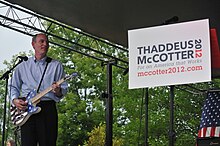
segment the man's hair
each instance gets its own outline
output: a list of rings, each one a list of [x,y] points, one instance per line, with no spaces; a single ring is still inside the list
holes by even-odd
[[[37,33],[39,34],[35,34],[32,38],[32,42],[36,42],[36,39],[38,35],[45,35],[47,38],[48,40],[48,36],[46,34],[42,33]]]
[[[6,142],[10,144],[10,146],[16,146],[16,144],[14,140],[11,139]]]

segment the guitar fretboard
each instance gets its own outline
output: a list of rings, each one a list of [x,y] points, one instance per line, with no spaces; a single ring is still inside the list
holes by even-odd
[[[31,99],[31,102],[34,103],[38,103],[42,97],[52,90],[52,84],[51,86],[47,88],[43,91],[39,93],[34,97]],[[60,80],[56,83],[59,85],[65,81],[64,77],[63,79]]]

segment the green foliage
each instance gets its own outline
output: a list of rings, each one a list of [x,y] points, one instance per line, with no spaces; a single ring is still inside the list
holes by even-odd
[[[83,55],[67,49],[51,45],[48,55],[53,58],[59,60],[63,63],[66,74],[70,74],[74,72],[80,73],[77,77],[69,81],[69,92],[57,105],[58,109],[59,123],[57,146],[73,146],[86,145],[91,146],[93,145],[100,146],[104,145],[105,137],[105,125],[106,99],[101,97],[101,94],[106,92],[107,86],[107,75],[106,66],[101,66],[101,62],[92,58]],[[128,90],[128,75],[123,75],[123,70],[114,66],[113,67],[112,89],[113,93],[113,142],[115,146],[124,146],[145,145],[145,133],[146,129],[145,124],[145,119],[148,115],[148,141],[151,146],[167,146],[169,142],[170,112],[170,96],[169,87],[165,87],[149,88],[148,91],[149,96],[146,102],[146,89],[138,89]],[[202,95],[189,93],[181,88],[186,87],[183,85],[181,86],[175,86],[174,109],[174,119],[175,145],[180,146],[194,146],[201,115],[201,109],[206,95]],[[126,54],[121,53],[117,53],[104,44],[100,45],[78,34],[70,32],[65,32],[61,31],[61,28],[54,28],[52,24],[51,31],[67,39],[76,41],[82,44],[90,44],[92,48],[97,48],[98,50],[120,56],[120,58],[127,58]],[[5,85],[4,81],[0,81],[0,112],[2,113],[3,109],[4,85]],[[206,83],[194,84],[193,86],[199,89],[207,89],[212,87]],[[73,50],[83,50],[88,54],[92,52],[78,46],[74,46]],[[8,129],[13,129],[12,125],[7,125],[7,130],[9,136],[13,136],[13,131]],[[11,65],[15,60],[15,56],[11,62],[7,62],[8,67],[9,69]],[[220,85],[218,79],[215,84],[216,86]],[[54,42],[61,43],[60,40],[53,40]],[[148,112],[146,112],[146,106],[148,106]],[[0,121],[2,124],[2,115]]]
[[[100,125],[99,126],[94,128],[91,132],[88,132],[89,139],[87,139],[89,140],[85,142],[83,146],[104,146],[105,144],[105,135],[106,137],[105,130],[105,125],[104,125],[100,123]],[[122,146],[123,144],[123,140],[119,138],[113,138],[112,142],[113,146]]]

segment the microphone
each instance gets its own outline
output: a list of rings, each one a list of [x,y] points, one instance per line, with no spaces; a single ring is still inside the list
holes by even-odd
[[[17,57],[23,61],[27,61],[28,59],[28,57],[26,56],[19,56]]]
[[[125,75],[129,72],[129,68],[126,68],[123,73],[123,75]]]
[[[169,24],[173,23],[178,22],[179,18],[180,17],[174,16],[172,18],[165,20],[166,21],[162,24]]]

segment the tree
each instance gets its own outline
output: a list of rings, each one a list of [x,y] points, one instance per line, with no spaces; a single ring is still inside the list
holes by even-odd
[[[100,99],[101,93],[105,92],[106,88],[105,84],[106,80],[106,68],[102,67],[98,61],[70,51],[53,46],[55,49],[51,51],[51,55],[56,54],[54,57],[59,57],[65,65],[65,69],[67,72],[76,71],[80,73],[80,74],[76,82],[70,83],[73,90],[71,90],[66,101],[64,99],[65,106],[60,107],[60,112],[63,108],[62,118],[70,118],[65,115],[72,116],[70,123],[63,123],[60,125],[62,130],[63,135],[69,135],[74,134],[68,138],[74,138],[68,142],[71,145],[82,144],[84,140],[88,139],[87,133],[93,129],[91,128],[98,126],[100,122],[105,123],[104,119],[105,109],[105,99]],[[145,117],[143,98],[144,98],[143,89],[128,90],[127,86],[128,82],[127,76],[122,75],[123,70],[113,67],[113,107],[114,105],[113,118],[114,123],[113,126],[113,132],[115,136],[123,139],[125,146],[129,145],[144,144],[144,115]],[[167,145],[169,140],[169,90],[167,87],[149,88],[150,97],[149,98],[149,143],[153,145]],[[195,128],[199,121],[198,116],[194,119],[190,116],[195,115],[193,107],[201,108],[201,104],[195,105],[193,101],[198,101],[192,95],[186,92],[182,92],[181,90],[175,90],[175,121],[176,143],[180,143],[181,139],[179,138],[184,136],[185,140],[182,145],[187,144],[187,140],[191,143],[195,142],[196,129]],[[64,37],[70,40],[76,39],[78,34],[70,33],[64,33]],[[65,113],[67,103],[71,103],[72,109]],[[92,46],[100,49],[104,49],[104,52],[113,50],[108,50],[108,46],[100,48],[97,46]],[[89,40],[80,39],[81,43],[90,43]],[[182,130],[190,129],[190,131],[182,133]],[[69,140],[65,138],[62,136],[62,140],[67,141]],[[75,100],[75,102],[68,100],[68,98]],[[61,32],[57,27],[56,31]],[[200,110],[196,111],[199,115]],[[77,47],[74,49],[83,49]],[[119,57],[126,57],[126,55],[122,56]],[[85,123],[84,120],[89,122]],[[116,52],[110,52],[113,54]],[[191,119],[191,121],[187,120]]]
[[[105,144],[105,135],[106,137],[105,130],[105,125],[104,125],[100,123],[100,125],[99,126],[94,128],[91,132],[88,133],[89,138],[87,142],[84,143],[84,146],[104,146]],[[121,146],[123,143],[122,139],[113,138],[113,143],[112,141],[113,146]]]
[[[72,146],[88,144],[96,139],[103,138],[104,134],[106,99],[101,97],[101,94],[106,91],[106,67],[101,65],[101,62],[66,49],[51,45],[48,55],[54,59],[58,59],[63,63],[66,73],[79,72],[78,76],[69,81],[69,92],[65,97],[58,105],[59,123],[58,146]],[[145,118],[146,114],[145,109],[145,89],[128,89],[128,75],[123,75],[124,70],[113,66],[113,78],[112,82],[113,86],[113,137],[120,141],[120,145],[127,146],[140,145],[144,145],[145,141]],[[184,90],[185,86],[175,86],[174,111],[174,116],[175,144],[179,146],[191,145],[195,145],[195,139],[197,134],[201,113],[201,109],[205,96],[203,95],[190,93],[186,90]],[[157,146],[167,146],[169,141],[169,127],[170,121],[169,117],[170,113],[169,105],[170,99],[169,87],[148,88],[149,94],[148,111],[149,137],[148,141],[150,145]],[[99,49],[104,52],[120,55],[120,58],[127,58],[126,54],[118,54],[111,49],[109,49],[110,46],[104,44],[100,46],[85,38],[81,38],[79,43],[91,43],[93,47]],[[51,26],[52,31],[70,40],[76,40],[80,35],[70,32],[63,33],[59,28],[54,28]],[[194,87],[201,89],[207,89],[211,87],[205,83],[191,85]],[[1,105],[0,109],[2,113],[2,107],[4,88],[4,83],[1,82],[0,91],[1,89],[1,97],[0,99]],[[60,43],[59,40],[54,39],[55,42]],[[219,81],[214,84],[219,86]],[[77,47],[74,49],[85,49]],[[194,90],[193,88],[189,88],[189,90]],[[14,127],[8,126],[8,129]],[[103,132],[98,133],[99,130]]]

